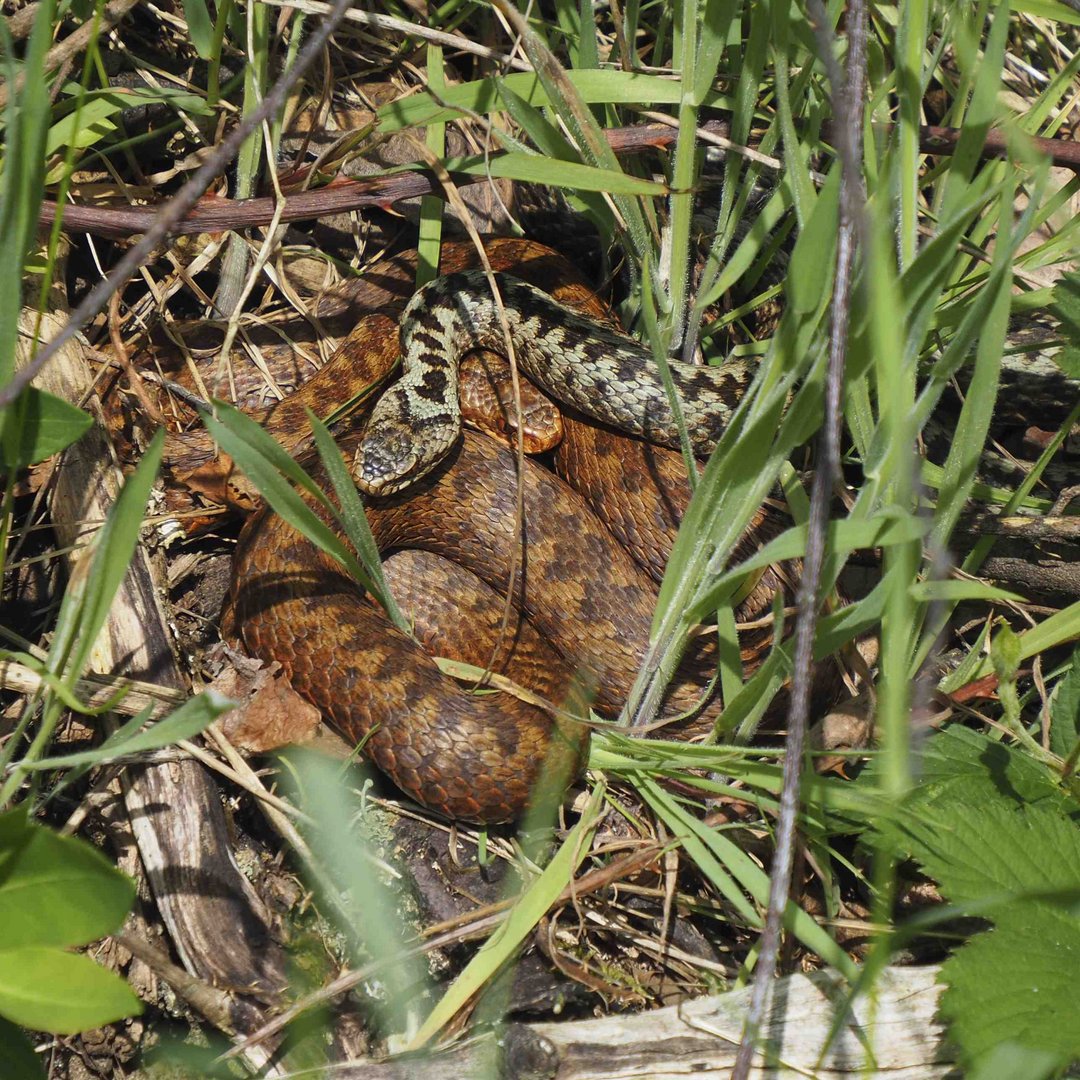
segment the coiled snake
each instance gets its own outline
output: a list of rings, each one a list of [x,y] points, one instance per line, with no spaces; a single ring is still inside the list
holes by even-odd
[[[616,712],[644,658],[656,595],[654,576],[664,564],[687,494],[680,457],[645,443],[624,438],[570,410],[554,463],[584,494],[530,460],[519,478],[512,453],[485,437],[467,432],[407,490],[366,501],[367,516],[381,550],[416,549],[430,554],[408,558],[412,579],[390,578],[396,595],[417,622],[418,636],[441,654],[486,667],[496,638],[499,606],[519,538],[524,541],[524,563],[513,597],[524,617],[513,632],[507,673],[557,699],[576,670],[595,682],[597,709]],[[449,816],[479,822],[510,821],[521,812],[546,761],[572,768],[581,761],[581,731],[562,725],[554,737],[550,715],[511,696],[471,694],[446,678],[416,642],[397,631],[354,583],[281,519],[266,511],[248,522],[235,563],[234,608],[244,642],[254,654],[281,662],[295,689],[315,704],[412,798]],[[645,362],[643,351],[515,281],[500,278],[521,365],[532,375],[544,353],[577,356],[566,376],[571,404],[594,413],[598,407],[589,386],[635,384]],[[422,432],[442,427],[457,409],[445,399],[454,377],[429,363],[432,327],[464,324],[487,299],[478,299],[474,275],[455,275],[437,280],[409,306],[406,349],[419,350],[422,359],[404,393],[377,408],[368,433],[387,416],[396,421],[408,412]],[[463,621],[438,638],[424,618],[424,606],[444,593],[479,596],[484,629]],[[746,373],[693,368],[678,374],[690,401],[723,404],[745,383]],[[706,643],[687,659],[666,704],[681,713],[697,703],[710,649]],[[634,422],[644,434],[655,434],[671,419],[654,379]],[[371,470],[371,445],[355,432],[338,441],[344,453],[377,477],[389,475],[381,465]],[[699,448],[714,439],[727,416],[704,410],[694,429]],[[449,555],[457,564],[445,585],[433,584],[433,556]],[[494,264],[514,264],[517,249],[489,247]],[[542,661],[528,660],[537,633],[552,644]],[[517,484],[524,492],[524,537],[515,529]],[[622,424],[627,408],[622,399],[612,420]],[[454,354],[472,339],[458,335],[450,350]],[[585,301],[593,314],[604,311],[594,299]],[[481,340],[493,341],[489,318]],[[431,306],[433,294],[449,302]]]

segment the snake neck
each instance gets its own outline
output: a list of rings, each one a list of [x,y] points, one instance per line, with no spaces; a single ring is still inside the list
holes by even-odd
[[[460,429],[457,389],[457,364],[466,353],[481,346],[504,352],[507,330],[519,368],[552,397],[603,423],[656,444],[679,447],[680,429],[667,389],[650,353],[637,343],[567,309],[535,287],[503,274],[493,275],[503,304],[500,312],[483,271],[464,271],[435,279],[417,292],[405,309],[401,322],[402,379],[380,399],[356,456],[357,485],[374,495],[401,490],[430,471],[454,444]],[[741,362],[716,368],[668,362],[681,416],[695,452],[705,454],[714,447],[751,379]]]

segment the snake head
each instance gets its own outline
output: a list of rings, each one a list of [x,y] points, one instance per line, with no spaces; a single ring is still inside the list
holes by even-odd
[[[386,496],[402,490],[420,478],[430,467],[424,468],[411,433],[395,420],[374,417],[369,425],[355,453],[353,473],[356,484],[365,493],[375,496]]]

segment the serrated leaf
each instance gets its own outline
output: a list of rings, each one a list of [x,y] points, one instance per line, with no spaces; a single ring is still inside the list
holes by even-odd
[[[3,1063],[3,1072],[4,1080],[44,1080],[45,1074],[42,1064],[25,1035],[12,1023],[0,1018],[0,1059]]]
[[[1080,967],[1080,921],[1071,912],[1040,903],[1015,904],[1013,916],[1000,920],[994,930],[976,936],[943,965],[942,977],[949,985],[941,1000],[941,1014],[950,1021],[950,1033],[970,1060],[989,1053],[1004,1040],[1026,1048],[1055,1053],[1063,1064],[1080,1056],[1080,983],[1075,976]]]
[[[92,425],[93,421],[89,414],[54,395],[30,386],[23,393],[15,405],[5,411],[0,427],[0,468],[15,470],[37,463],[64,449],[79,439]]]
[[[77,946],[93,941],[116,929],[129,911],[134,898],[134,883],[116,869],[95,849],[80,839],[61,836],[28,820],[24,810],[16,809],[0,816],[0,950],[20,946]]]
[[[1050,312],[1061,324],[1062,336],[1067,340],[1077,340],[1080,336],[1080,272],[1063,273],[1052,290],[1052,297],[1049,307]]]
[[[1052,751],[1062,757],[1070,755],[1080,738],[1080,647],[1073,652],[1070,669],[1055,687],[1050,699],[1050,741]]]
[[[979,806],[998,798],[1008,797],[1014,806],[1044,803],[1064,815],[1072,806],[1044,768],[1026,754],[1014,752],[1005,745],[982,734],[962,727],[951,727],[926,740],[915,766],[919,775],[919,788],[909,804],[914,813],[922,813],[924,808],[947,804],[950,800],[962,805]],[[865,774],[872,781],[874,769]]]
[[[993,929],[972,939],[943,966],[943,978],[950,987],[942,999],[942,1013],[952,1021],[950,1031],[968,1063],[989,1054],[1002,1041],[1058,1053],[1066,1060],[1080,1054],[1080,1027],[1074,1023],[1080,1012],[1080,985],[1073,976],[1080,967],[1080,921],[1076,914],[1080,890],[1080,827],[1050,798],[1025,803],[1007,780],[999,755],[998,767],[982,758],[982,797],[972,799],[970,787],[936,784],[928,795],[920,790],[896,823],[898,843],[938,882],[946,899],[995,923]],[[1026,756],[1003,746],[998,749],[1014,760]]]
[[[1080,348],[1074,345],[1069,345],[1054,354],[1053,358],[1066,376],[1073,379],[1080,379]]]
[[[901,836],[906,848],[939,883],[948,900],[955,903],[985,902],[993,895],[1045,894],[1080,889],[1080,828],[1056,809],[1038,804],[1016,805],[1010,797],[999,794],[998,798],[970,804],[950,794],[924,803],[901,825]],[[990,916],[997,921],[1007,917],[996,910]]]
[[[0,1014],[20,1026],[61,1035],[71,1035],[134,1015],[142,1010],[141,1002],[122,979],[85,956],[46,947],[33,947],[0,950]]]

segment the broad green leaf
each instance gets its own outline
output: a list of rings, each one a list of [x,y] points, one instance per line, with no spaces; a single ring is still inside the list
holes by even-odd
[[[939,803],[954,803],[978,806],[1008,793],[1017,807],[1025,803],[1044,803],[1055,806],[1062,815],[1070,810],[1068,800],[1047,770],[1028,755],[1014,751],[1001,742],[964,727],[952,726],[928,739],[921,747],[918,759],[919,787],[909,804],[917,811],[923,806],[932,807]]]
[[[134,883],[116,869],[94,848],[78,838],[60,836],[47,828],[28,821],[24,809],[17,808],[0,816],[0,949],[25,946],[75,946],[89,943],[115,930],[124,919],[134,899]]]
[[[942,1001],[942,1013],[951,1020],[950,1032],[969,1062],[987,1054],[1004,1041],[1057,1053],[1067,1060],[1080,1054],[1080,1027],[1072,1021],[1080,1014],[1080,983],[1072,976],[1080,962],[1080,831],[1075,806],[1028,755],[960,728],[931,739],[932,753],[924,759],[925,779],[892,826],[901,848],[938,882],[946,899],[994,922],[994,931],[977,935],[945,964],[942,978],[950,985]]]
[[[971,1068],[966,1073],[966,1080],[1047,1080],[1058,1075],[1068,1063],[1060,1054],[1022,1046],[1010,1041],[996,1045],[990,1052],[976,1059]]]
[[[1054,356],[1056,361],[1068,377],[1076,379],[1080,378],[1080,348],[1076,344],[1080,339],[1080,273],[1064,273],[1053,288],[1050,311],[1059,320],[1063,337],[1069,344]]]
[[[1068,377],[1074,379],[1080,379],[1080,347],[1073,345],[1069,345],[1054,354],[1054,360]]]
[[[0,420],[0,468],[15,470],[37,463],[64,449],[79,439],[93,424],[92,417],[59,397],[30,386],[22,394],[17,402],[7,410]]]
[[[97,964],[87,956],[45,947],[29,947],[0,950],[0,1015],[21,1026],[60,1035],[71,1035],[137,1014],[142,1010],[141,1002],[120,977]]]
[[[1055,1054],[1061,1064],[1080,1058],[1080,985],[1074,976],[1080,961],[1080,921],[1073,912],[1018,896],[1009,917],[995,915],[996,929],[977,935],[943,965],[942,977],[949,985],[940,1002],[941,1015],[950,1021],[949,1036],[960,1045],[967,1059],[975,1059],[1007,1041],[1028,1049]]]
[[[44,1067],[27,1038],[17,1026],[0,1017],[0,1060],[3,1064],[3,1080],[45,1080]]]

